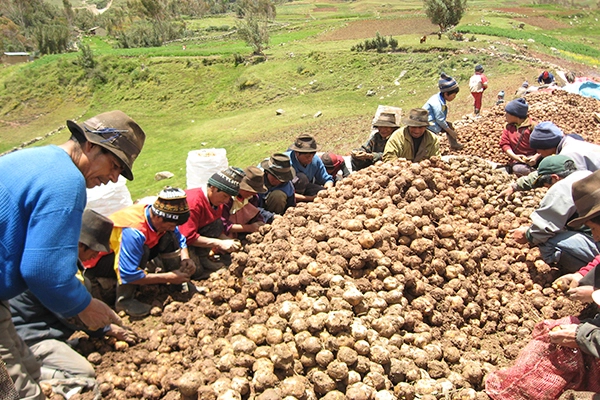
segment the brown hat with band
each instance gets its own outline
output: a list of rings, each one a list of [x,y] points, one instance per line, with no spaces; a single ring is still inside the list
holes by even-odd
[[[428,119],[429,115],[428,110],[421,108],[415,108],[410,110],[408,117],[403,119],[402,123],[407,126],[418,127],[427,127],[431,125]]]
[[[310,135],[304,133],[296,138],[295,142],[291,145],[289,149],[295,151],[303,153],[315,153],[319,150],[319,146],[317,144],[315,139]]]
[[[248,166],[244,171],[245,175],[242,179],[239,186],[239,190],[244,190],[255,193],[265,193],[269,190],[264,186],[264,171],[259,168],[255,166]]]
[[[574,219],[566,224],[571,228],[578,228],[587,221],[595,217],[600,215],[600,171],[596,171],[590,175],[572,184],[572,195],[579,217]]]
[[[100,114],[87,120],[83,123],[79,124],[71,120],[67,121],[67,125],[72,134],[80,141],[87,141],[100,146],[109,151],[122,161],[124,167],[121,174],[129,180],[133,180],[132,168],[135,160],[141,151],[145,140],[145,133],[137,123],[123,112],[117,110]]]
[[[378,118],[376,122],[372,124],[375,127],[393,127],[397,128],[399,127],[396,122],[396,117],[394,113],[381,113]]]
[[[113,223],[111,220],[91,209],[85,209],[83,213],[81,230],[79,240],[79,242],[85,245],[92,250],[100,252],[110,252],[110,237],[112,233]]]
[[[295,176],[295,171],[291,164],[290,158],[287,154],[281,153],[274,153],[270,158],[266,159],[261,162],[261,167],[265,171],[271,174],[280,181],[284,182],[288,182],[292,180]]]

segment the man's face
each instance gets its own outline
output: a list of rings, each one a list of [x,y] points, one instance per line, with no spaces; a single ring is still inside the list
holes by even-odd
[[[177,226],[177,223],[169,221],[169,222],[165,221],[162,217],[157,217],[155,221],[153,221],[154,228],[155,228],[158,233],[166,232],[170,231],[174,231]]]
[[[123,170],[122,162],[114,155],[107,151],[103,151],[101,147],[87,142],[84,146],[89,163],[83,172],[87,188],[92,188],[110,182],[116,183],[120,174]]]
[[[556,148],[552,148],[550,149],[536,149],[536,152],[542,156],[542,157],[546,157],[551,155],[556,154]]]
[[[212,186],[208,188],[208,196],[207,196],[211,204],[215,207],[217,207],[228,202],[230,200],[232,196],[225,192],[220,190],[213,186]]]
[[[277,186],[284,182],[282,182],[273,175],[270,173],[266,173],[268,181],[271,186]]]
[[[245,199],[251,198],[255,193],[242,189],[240,189],[238,194],[238,198]]]
[[[410,136],[414,138],[419,138],[424,135],[425,131],[426,131],[427,127],[419,127],[409,126],[408,128]]]
[[[379,134],[385,139],[389,137],[396,129],[397,128],[384,126],[380,126],[378,127],[377,127]]]
[[[78,248],[79,252],[78,254],[78,258],[83,262],[90,260],[96,257],[99,253],[98,251],[93,250],[82,243],[79,243]]]
[[[314,151],[310,153],[306,152],[307,153],[301,152],[296,152],[296,156],[297,160],[301,163],[301,165],[305,167],[311,163],[315,155]]]
[[[583,223],[591,229],[592,235],[595,242],[600,241],[600,224],[594,222],[590,220],[587,221]]]

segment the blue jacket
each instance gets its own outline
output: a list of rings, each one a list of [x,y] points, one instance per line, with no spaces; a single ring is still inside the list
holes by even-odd
[[[315,155],[312,160],[310,164],[305,167],[299,162],[295,155],[295,152],[290,150],[284,153],[290,157],[291,164],[297,173],[304,173],[308,178],[310,183],[314,183],[319,185],[323,185],[327,182],[334,182],[333,177],[327,173],[326,169],[321,159]]]
[[[432,123],[432,125],[428,127],[429,130],[437,134],[446,129],[450,127],[449,126],[446,120],[448,109],[445,99],[443,97],[442,93],[437,93],[429,98],[423,107],[429,112],[428,121]]]
[[[86,203],[86,184],[83,176],[68,154],[58,146],[45,146],[36,148],[21,150],[0,157],[0,300],[8,300],[29,289],[49,309],[66,317],[74,316],[84,310],[90,303],[91,296],[75,276],[77,271],[78,245],[82,216]]]

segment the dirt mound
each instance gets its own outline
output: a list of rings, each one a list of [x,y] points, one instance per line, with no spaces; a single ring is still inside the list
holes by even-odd
[[[600,102],[592,98],[585,97],[559,90],[539,91],[526,95],[526,99],[529,105],[529,113],[534,122],[552,121],[566,133],[577,133],[586,140],[600,145],[600,125],[594,118],[593,114],[600,111]],[[489,110],[483,112],[480,118],[466,117],[456,123],[460,139],[465,146],[463,150],[458,151],[450,150],[447,140],[442,141],[443,154],[465,154],[475,155],[502,164],[507,163],[510,159],[502,151],[498,144],[504,127],[506,123],[504,117],[504,105],[496,105]]]
[[[543,188],[507,201],[496,198],[510,177],[492,169],[486,161],[460,155],[445,162],[437,157],[417,164],[399,160],[361,170],[319,195],[314,203],[302,203],[249,237],[243,252],[234,253],[232,266],[199,283],[203,292],[192,295],[157,287],[143,288],[145,298],[155,298],[153,318],[130,322],[143,338],[136,346],[82,339],[80,350],[96,363],[100,390],[104,398],[232,399],[331,398],[365,399],[384,398],[488,398],[482,391],[485,374],[512,361],[527,341],[535,323],[543,319],[578,313],[581,309],[549,286],[558,273],[540,260],[538,250],[516,244],[506,233],[526,221],[540,200]],[[80,398],[92,398],[93,393],[84,393]]]

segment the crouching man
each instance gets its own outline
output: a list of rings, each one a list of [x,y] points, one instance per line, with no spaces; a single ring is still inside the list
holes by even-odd
[[[86,277],[106,282],[103,278],[117,278],[115,307],[117,311],[124,311],[130,316],[141,317],[149,314],[151,306],[135,299],[136,285],[161,284],[181,284],[188,281],[196,269],[194,262],[190,259],[185,239],[177,227],[187,221],[190,214],[185,192],[181,189],[168,187],[159,193],[158,197],[152,205],[136,204],[116,212],[109,217],[114,224],[110,240],[110,253],[101,253],[99,257],[86,263]],[[160,273],[153,273],[146,270],[149,261],[157,258],[161,258],[165,271]]]

